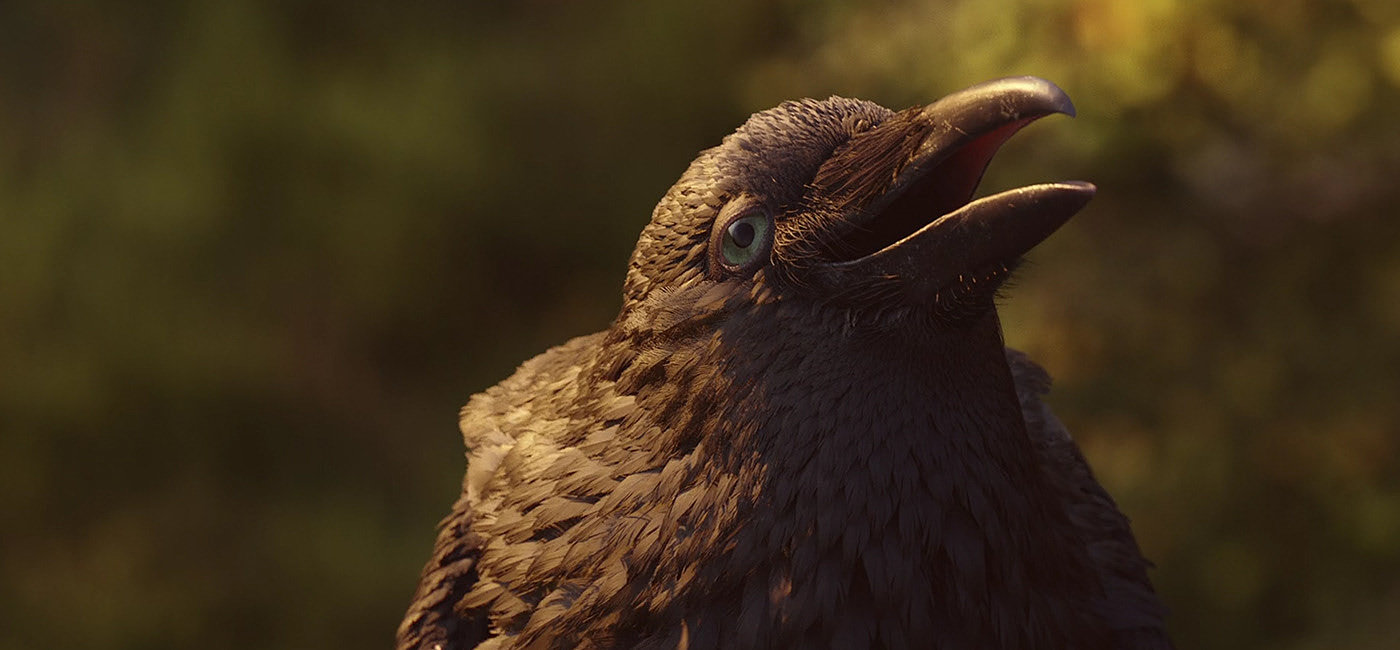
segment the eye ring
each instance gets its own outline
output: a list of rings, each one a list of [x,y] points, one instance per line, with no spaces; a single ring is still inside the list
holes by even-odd
[[[773,220],[771,214],[761,206],[730,204],[723,209],[712,230],[710,241],[710,259],[712,272],[740,275],[750,273],[768,262],[773,239]]]

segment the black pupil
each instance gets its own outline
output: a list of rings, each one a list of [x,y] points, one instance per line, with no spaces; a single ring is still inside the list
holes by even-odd
[[[752,244],[756,234],[754,226],[750,223],[746,221],[739,221],[729,226],[728,233],[734,244],[740,248],[746,248]]]

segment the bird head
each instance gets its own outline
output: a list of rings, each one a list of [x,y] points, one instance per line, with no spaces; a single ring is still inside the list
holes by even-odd
[[[717,147],[703,152],[658,205],[635,250],[625,285],[623,318],[669,314],[665,321],[685,320],[685,304],[707,295],[709,305],[735,301],[714,298],[744,296],[748,304],[788,301],[819,307],[848,323],[878,327],[903,324],[954,326],[991,311],[995,293],[1025,253],[1057,229],[1090,200],[1096,188],[1085,182],[1057,182],[1018,188],[973,200],[974,193],[993,155],[1012,134],[1041,116],[1075,112],[1068,96],[1051,82],[1032,77],[1013,77],[976,85],[924,106],[896,112],[866,101],[841,98],[793,101],[755,115]]]

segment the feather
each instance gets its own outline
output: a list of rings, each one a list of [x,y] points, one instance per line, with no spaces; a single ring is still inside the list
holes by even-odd
[[[1010,132],[1041,115],[1067,111],[1068,98],[1047,82],[1022,77],[974,87],[937,103],[896,113],[865,101],[838,98],[790,102],[756,115],[718,147],[702,152],[657,206],[636,245],[624,282],[622,310],[608,330],[569,341],[524,363],[512,376],[468,400],[459,420],[468,460],[461,496],[444,522],[397,639],[399,649],[556,648],[1168,648],[1164,617],[1127,519],[1097,481],[1071,438],[1043,401],[1050,377],[1020,353],[1004,348],[993,299],[1020,256],[1082,205],[1093,188],[1075,183],[1026,188],[964,205],[992,152]],[[739,217],[759,220],[771,232],[740,252],[725,227]]]

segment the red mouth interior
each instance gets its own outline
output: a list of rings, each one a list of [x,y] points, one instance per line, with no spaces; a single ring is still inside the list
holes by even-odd
[[[895,189],[898,195],[860,228],[843,237],[842,250],[844,259],[854,260],[879,251],[907,237],[943,215],[950,213],[965,205],[971,200],[982,177],[993,156],[1012,135],[1035,118],[1027,118],[1005,124],[977,137],[940,161],[902,189]]]

